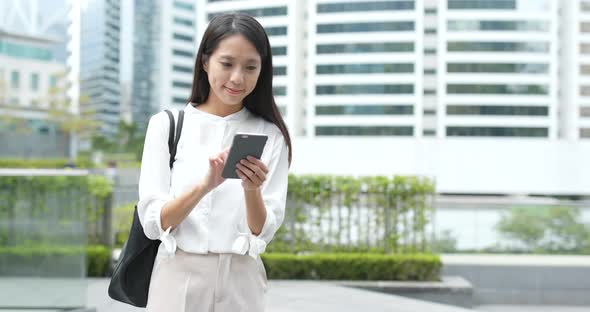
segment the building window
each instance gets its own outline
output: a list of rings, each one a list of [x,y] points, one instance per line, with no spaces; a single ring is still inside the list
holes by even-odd
[[[423,94],[424,95],[436,95],[437,91],[436,93],[436,89],[424,89]]]
[[[281,27],[266,27],[265,30],[268,36],[282,36],[287,35],[287,27],[283,26],[279,26]]]
[[[238,12],[245,13],[254,17],[277,16],[283,16],[287,15],[287,7],[283,6],[284,7],[276,7],[251,9],[239,10],[235,11]],[[226,12],[215,12],[217,13],[212,13],[208,14],[208,19],[210,20],[214,17],[218,15],[224,14]]]
[[[360,43],[338,44],[329,44],[317,45],[316,50],[318,54],[330,54],[353,53],[369,53],[392,52],[414,52],[414,42],[391,42],[389,43]]]
[[[470,136],[493,137],[548,137],[548,128],[536,128],[532,127],[528,128],[524,127],[523,128],[517,127],[460,127],[452,126],[446,128],[447,136]]]
[[[447,24],[448,30],[453,31],[531,31],[544,32],[549,31],[549,22],[531,21],[511,21],[489,20],[450,20]]]
[[[348,12],[373,11],[403,10],[414,10],[414,0],[410,1],[383,1],[361,2],[330,3],[323,3],[317,5],[317,12],[320,13]]]
[[[550,5],[549,0],[532,0],[526,1],[518,0],[520,1],[512,0],[448,0],[448,9],[451,10],[455,9],[476,10],[506,10],[529,11],[545,11],[549,9]],[[516,5],[521,2],[525,2],[524,5]]]
[[[173,81],[173,87],[184,88],[190,89],[192,87],[192,83],[185,82]]]
[[[436,135],[436,131],[433,129],[423,129],[423,135],[426,136],[434,136]]]
[[[180,9],[189,11],[193,11],[194,9],[194,8],[193,4],[189,3],[187,3],[179,1],[174,1],[174,7]]]
[[[436,110],[432,109],[424,109],[424,115],[429,116],[436,115]]]
[[[178,56],[187,57],[192,59],[193,57],[193,52],[189,51],[185,51],[181,50],[173,49],[173,55]]]
[[[481,52],[523,52],[546,53],[549,51],[549,42],[468,42],[454,41],[452,42],[447,42],[447,50],[454,52],[466,51]]]
[[[414,63],[403,63],[397,64],[394,63],[390,64],[346,64],[324,65],[316,65],[316,73],[320,75],[323,74],[351,74],[374,73],[410,73],[414,72]]]
[[[586,86],[588,85],[584,86],[581,86],[580,89],[580,95],[583,96],[590,96],[590,86]]]
[[[174,22],[175,24],[180,25],[191,27],[193,26],[193,22],[191,20],[177,17],[174,17]]]
[[[486,105],[448,105],[446,109],[447,115],[490,115],[513,116],[548,116],[548,107],[544,106],[526,106]]]
[[[437,32],[438,31],[434,28],[427,28],[424,30],[424,34],[436,34]]]
[[[414,84],[405,84],[385,85],[381,84],[379,85],[328,85],[316,86],[316,94],[320,95],[339,94],[414,94]]]
[[[173,71],[178,72],[188,73],[192,73],[193,71],[194,70],[190,67],[175,65],[173,65]]]
[[[183,41],[192,42],[193,42],[193,36],[180,34],[174,33],[173,36],[174,39]]]
[[[34,91],[38,91],[39,89],[39,74],[37,73],[32,73],[31,76],[31,90]]]
[[[364,104],[358,105],[350,104],[348,105],[318,105],[315,107],[316,115],[412,115],[414,110],[414,105],[368,105]]]
[[[176,104],[187,104],[187,102],[188,102],[186,98],[177,97],[173,97],[173,103]]]
[[[428,75],[432,75],[436,74],[436,69],[424,69],[424,74]]]
[[[447,93],[452,94],[520,94],[543,95],[548,95],[548,85],[516,85],[488,84],[447,84]]]
[[[286,94],[286,87],[284,86],[276,86],[278,87],[273,87],[273,94],[276,96],[285,96]]]
[[[338,33],[361,32],[375,32],[398,31],[410,31],[414,30],[414,22],[377,22],[375,23],[349,23],[327,24],[323,24],[317,25],[316,33]]]
[[[17,71],[12,71],[11,74],[11,87],[14,89],[18,89],[20,86],[20,73]]]
[[[287,75],[287,70],[286,66],[273,66],[273,75],[276,76],[283,76]]]
[[[429,55],[436,54],[436,49],[434,48],[427,48],[425,49],[424,50],[424,54]]]
[[[424,10],[425,15],[433,15],[437,14],[437,8],[428,8]]]
[[[585,33],[586,33],[590,32],[590,22],[583,22],[581,23],[580,24],[580,32]]]
[[[583,117],[590,117],[590,107],[580,107],[580,116]]]
[[[581,128],[580,131],[580,137],[583,138],[590,138],[590,128]]]
[[[287,48],[283,46],[279,46],[281,47],[273,47],[271,48],[273,57],[274,56],[283,56],[287,54]]]
[[[413,136],[413,127],[409,126],[316,126],[315,128],[316,136]]]
[[[452,73],[537,73],[548,73],[549,68],[549,64],[527,63],[447,63],[447,72]]]

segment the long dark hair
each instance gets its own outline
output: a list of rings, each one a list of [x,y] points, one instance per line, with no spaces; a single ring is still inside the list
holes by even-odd
[[[191,95],[189,99],[192,105],[197,106],[205,102],[209,96],[210,86],[207,74],[203,68],[203,59],[208,60],[217,47],[221,40],[232,35],[239,34],[243,36],[254,45],[261,58],[261,71],[254,89],[243,101],[243,105],[252,113],[276,125],[280,129],[288,147],[289,159],[290,165],[292,156],[292,149],[290,135],[285,123],[275,102],[272,88],[273,72],[271,48],[268,37],[260,23],[250,16],[243,13],[230,13],[216,16],[210,22],[203,36],[195,62],[194,76]]]

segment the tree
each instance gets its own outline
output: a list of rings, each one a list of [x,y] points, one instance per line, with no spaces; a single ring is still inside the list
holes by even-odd
[[[590,225],[584,223],[580,221],[581,217],[580,209],[576,207],[562,207],[558,206],[548,207],[542,206],[540,207],[522,207],[514,208],[502,215],[501,219],[496,226],[497,231],[506,238],[515,241],[524,251],[541,252],[552,252],[581,253],[590,251]]]
[[[49,120],[55,123],[58,127],[65,135],[70,144],[76,144],[79,138],[91,138],[98,127],[98,123],[95,118],[96,113],[94,109],[88,107],[89,99],[86,95],[81,95],[78,99],[78,108],[75,109],[71,100],[66,95],[67,90],[64,73],[61,73],[56,76],[58,82],[56,86],[50,88],[47,100],[49,104],[48,115]],[[76,156],[77,149],[71,149],[69,156],[73,160]]]

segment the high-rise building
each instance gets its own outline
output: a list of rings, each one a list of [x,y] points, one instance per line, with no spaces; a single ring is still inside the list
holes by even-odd
[[[199,32],[197,43],[198,45],[209,21],[218,14],[234,12],[243,12],[255,17],[265,29],[269,38],[273,55],[273,90],[277,104],[285,120],[293,135],[303,135],[305,131],[305,85],[306,65],[305,58],[310,51],[306,51],[306,43],[309,30],[306,25],[306,15],[307,1],[299,1],[279,0],[270,2],[261,0],[245,1],[215,0],[198,0]]]
[[[440,3],[438,9],[438,71],[444,74],[438,76],[437,137],[461,136],[496,137],[528,137],[554,139],[558,138],[558,112],[559,108],[558,89],[559,46],[561,42],[558,35],[559,12],[558,7],[559,1],[543,0],[483,1],[479,0],[469,1],[448,0]]]
[[[423,1],[355,1],[312,0],[308,4],[309,16],[308,68],[307,93],[307,136],[422,136],[423,60],[422,56],[423,36]]]
[[[568,140],[590,139],[590,1],[586,0],[564,1],[561,13],[561,26],[560,39],[562,40],[560,60],[561,67],[560,78],[561,99],[560,104],[561,114],[559,122],[562,136]]]
[[[65,103],[65,79],[61,79],[67,71],[64,61],[67,42],[67,20],[66,16],[67,6],[59,4],[50,14],[46,11],[48,3],[30,0],[24,1],[0,2],[0,147],[0,157],[63,157],[68,155],[69,141],[58,125],[50,121],[48,110],[58,102]],[[53,1],[54,4],[64,1]]]
[[[79,90],[81,99],[87,99],[87,103],[79,106],[82,110],[87,109],[92,110],[95,118],[98,122],[98,134],[111,138],[116,135],[121,117],[120,105],[121,97],[119,72],[120,68],[120,6],[119,1],[111,0],[89,0],[78,4],[80,9],[79,30]]]

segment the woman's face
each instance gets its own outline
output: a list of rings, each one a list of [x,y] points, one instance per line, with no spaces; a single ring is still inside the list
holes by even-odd
[[[241,104],[244,98],[253,91],[256,86],[261,69],[261,58],[253,44],[241,35],[235,34],[223,39],[219,43],[217,47],[207,61],[204,62],[203,67],[207,74],[210,85],[210,92],[209,96],[213,96],[212,101],[231,106]]]

